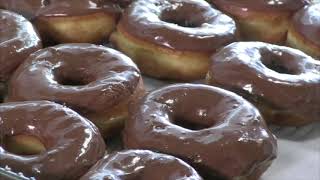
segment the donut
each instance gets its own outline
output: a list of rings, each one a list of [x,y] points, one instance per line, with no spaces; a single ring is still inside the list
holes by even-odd
[[[31,53],[36,51],[41,48],[41,41],[38,34],[32,25],[28,20],[21,16],[15,13],[4,10],[0,10],[0,28],[1,26],[0,35],[0,102],[4,93],[5,85],[8,80],[16,69]]]
[[[319,3],[307,7],[297,12],[294,16],[290,27],[288,32],[287,43],[288,46],[299,49],[312,56],[318,59],[320,58],[320,42],[319,38],[320,26],[320,5]]]
[[[222,49],[211,58],[211,63],[208,74],[206,79],[209,84],[233,91],[241,95],[254,104],[255,104],[263,115],[265,120],[269,123],[286,126],[299,126],[304,125],[313,121],[319,120],[320,114],[320,98],[319,94],[320,90],[320,62],[315,60],[301,51],[290,48],[258,42],[238,42],[230,45]]]
[[[0,0],[0,7],[13,10],[24,14],[31,19],[39,31],[46,44],[65,43],[97,43],[104,42],[115,28],[117,20],[120,14],[121,10],[116,4],[100,0],[54,0],[47,1],[39,0],[12,0],[8,3],[7,0]]]
[[[89,121],[70,109],[56,103],[45,101],[30,101],[26,102],[6,103],[0,105],[0,127],[1,131],[0,136],[0,167],[10,167],[12,171],[22,173],[28,177],[33,177],[37,179],[55,180],[60,179],[68,179],[72,180],[81,177],[87,171],[100,159],[104,156],[105,146],[103,139],[95,126]]]
[[[210,7],[208,3],[204,1],[192,0],[137,0],[132,3],[124,13],[117,26],[116,31],[112,33],[110,40],[114,46],[133,59],[144,74],[154,77],[163,79],[182,80],[186,81],[204,78],[205,74],[208,69],[210,55],[219,48],[236,40],[236,26],[233,20],[219,11]]]
[[[126,148],[137,149],[146,149],[168,154],[173,155],[184,160],[192,165],[198,170],[204,179],[215,179],[218,177],[228,179],[242,179],[240,178],[257,179],[265,171],[276,157],[277,145],[276,139],[268,129],[258,110],[248,102],[239,96],[233,93],[222,89],[204,85],[180,84],[167,86],[152,92],[137,100],[129,106],[129,118],[126,122],[123,137],[124,144]]]
[[[110,155],[107,155],[91,168],[87,174],[80,178],[80,180],[97,180],[106,179],[123,180],[127,179],[164,180],[203,180],[194,169],[183,161],[175,157],[168,155],[161,154],[146,150],[124,150],[119,152],[116,152]]]
[[[144,92],[142,80],[138,69],[131,59],[119,52],[106,47],[89,44],[63,44],[43,49],[38,51],[30,56],[17,70],[13,76],[8,86],[8,95],[5,102],[36,100],[48,100],[68,106],[93,122],[100,130],[105,138],[112,134],[119,131],[123,126],[123,121],[126,119],[128,111],[127,105],[130,100],[134,99]]]
[[[208,0],[213,4],[221,10],[227,14],[235,18],[238,24],[243,40],[252,41],[260,41],[279,44],[284,44],[286,40],[286,37],[291,19],[293,14],[297,11],[305,6],[305,5],[310,4],[309,0],[273,0],[269,1],[265,0],[254,0],[256,1],[248,0]]]

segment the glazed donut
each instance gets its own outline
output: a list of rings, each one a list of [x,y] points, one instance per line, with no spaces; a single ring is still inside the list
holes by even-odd
[[[0,136],[0,167],[9,167],[16,172],[21,172],[28,177],[33,177],[37,179],[55,180],[60,179],[68,179],[72,180],[80,177],[104,155],[105,149],[104,141],[96,127],[86,119],[75,112],[61,105],[46,101],[28,101],[30,102],[10,103],[5,103],[0,105],[0,127],[1,131]]]
[[[131,4],[122,17],[117,27],[116,31],[112,33],[110,41],[118,48],[134,60],[144,74],[158,78],[181,80],[191,80],[203,78],[208,69],[209,59],[210,55],[219,48],[236,40],[236,26],[233,20],[219,11],[214,9],[205,1],[191,0],[137,0]]]
[[[143,85],[140,73],[135,64],[126,56],[119,52],[106,47],[87,44],[65,44],[43,49],[31,55],[17,70],[13,76],[9,84],[7,101],[47,100],[63,104],[73,109],[93,122],[100,130],[102,134],[106,137],[120,130],[127,115],[127,107],[128,101],[136,98],[139,94],[143,93]]]
[[[121,180],[131,179],[148,180],[190,180],[203,180],[194,169],[190,166],[181,160],[172,156],[156,153],[150,151],[144,150],[126,150],[118,152],[106,156],[102,159],[94,166],[90,170],[87,174],[83,176],[80,180],[100,180],[104,179]]]
[[[320,4],[315,4],[310,6],[309,6],[301,10],[295,14],[291,25],[289,29],[287,41],[287,44],[292,47],[299,49],[312,56],[316,58],[320,58],[320,42],[319,38],[320,26]]]
[[[213,4],[219,8],[219,9],[235,18],[239,26],[242,38],[245,40],[262,41],[272,43],[282,44],[285,43],[289,25],[293,14],[297,11],[302,8],[306,5],[310,3],[309,0],[254,0],[256,1],[248,0],[208,0]]]
[[[277,143],[275,138],[267,128],[264,121],[255,107],[239,96],[231,92],[221,89],[205,85],[177,84],[154,91],[131,104],[129,108],[129,118],[125,126],[123,137],[124,144],[127,148],[140,149],[147,149],[169,154],[176,156],[192,164],[205,179],[215,179],[216,176],[228,179],[253,178],[257,178],[268,168],[272,161],[276,157]]]
[[[23,17],[15,13],[4,10],[0,10],[0,25],[1,29],[0,32],[0,102],[1,100],[1,94],[7,81],[11,76],[16,69],[32,52],[36,51],[41,48],[41,41],[36,31],[33,27],[31,23]]]
[[[256,105],[268,123],[272,123],[280,125],[295,126],[300,126],[318,120],[320,116],[320,98],[319,94],[320,90],[320,62],[316,61],[302,52],[291,48],[256,42],[241,42],[234,43],[224,48],[213,56],[211,60],[211,65],[206,79],[208,83],[217,86],[233,91],[241,95],[251,102]]]
[[[48,1],[42,0],[0,0],[0,7],[21,13],[32,20],[46,43],[82,43],[80,42],[89,43],[98,43],[104,41],[115,28],[117,19],[120,14],[121,10],[118,5],[107,1],[97,0],[52,0]]]

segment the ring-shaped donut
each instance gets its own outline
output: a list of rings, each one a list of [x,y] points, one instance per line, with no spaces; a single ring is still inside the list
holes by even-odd
[[[215,176],[223,177],[229,179],[236,179],[242,177],[253,178],[257,178],[268,168],[272,161],[276,157],[277,145],[274,135],[267,128],[264,121],[255,107],[239,96],[233,93],[222,89],[204,85],[178,84],[162,88],[147,95],[130,105],[130,117],[125,126],[124,135],[124,143],[127,148],[140,149],[147,149],[173,155],[182,159],[192,164],[204,178]]]

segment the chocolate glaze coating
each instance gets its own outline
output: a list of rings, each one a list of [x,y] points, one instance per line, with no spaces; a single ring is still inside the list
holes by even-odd
[[[29,18],[32,18],[36,16],[69,16],[84,15],[98,12],[113,13],[119,13],[121,9],[117,4],[108,1],[102,0],[9,0],[11,1],[5,0],[0,0],[0,7],[5,9],[9,9],[20,13]]]
[[[38,34],[30,22],[23,17],[15,13],[3,10],[0,10],[0,83],[7,81],[17,67],[33,52],[41,48],[41,41]]]
[[[277,148],[277,143],[275,138],[267,128],[264,121],[255,107],[239,96],[225,90],[204,85],[177,84],[160,89],[150,93],[138,101],[131,104],[129,110],[129,119],[126,123],[124,134],[124,143],[127,148],[140,148],[153,150],[173,155],[183,159],[192,164],[201,172],[217,175],[228,179],[251,176],[260,176],[276,156]],[[188,128],[186,124],[191,124]]]
[[[172,156],[156,153],[150,151],[144,150],[127,150],[114,153],[106,156],[90,169],[90,171],[79,180],[102,180],[100,179],[109,180],[174,180],[200,180],[202,179],[194,169],[190,166],[181,160]]]
[[[65,44],[43,49],[31,55],[17,70],[10,81],[7,101],[45,100],[48,100],[64,104],[76,110],[82,114],[93,113],[101,113],[106,112],[110,108],[130,98],[135,91],[140,80],[140,73],[135,64],[126,56],[119,52],[109,48],[88,44]]]
[[[274,117],[281,114],[300,117],[308,122],[318,120],[320,116],[320,98],[319,94],[320,90],[320,62],[317,61],[298,50],[290,48],[263,43],[255,42],[241,42],[234,43],[224,48],[212,57],[211,62],[211,66],[208,75],[210,84],[222,87],[238,93],[244,96],[253,103],[263,103],[274,109]],[[275,123],[281,123],[281,119],[277,120]],[[273,121],[271,118],[266,121]]]
[[[320,4],[316,4],[306,7],[295,14],[293,20],[293,25],[296,31],[299,33],[309,41],[310,41],[316,45],[316,46],[320,46],[320,39],[319,41],[320,33]]]
[[[30,102],[12,103],[5,103],[0,105],[0,123],[1,139],[7,136],[22,135],[31,135],[36,137],[42,141],[46,147],[46,151],[36,155],[25,156],[13,154],[6,151],[0,143],[0,166],[3,167],[9,166],[14,172],[20,172],[29,177],[34,177],[37,179],[76,179],[83,175],[90,167],[103,157],[105,150],[105,144],[96,127],[87,120],[75,112],[61,105],[45,101],[28,101]]]
[[[24,16],[29,19],[35,16],[38,11],[47,4],[48,1],[46,0],[0,0],[0,8],[1,8],[13,11],[18,13]]]
[[[119,23],[119,26],[123,27],[127,33],[136,38],[159,46],[175,50],[197,51],[206,52],[212,52],[222,46],[230,43],[236,41],[236,26],[234,21],[229,17],[214,9],[205,1],[189,0],[139,0],[132,3],[130,7],[125,12]]]
[[[224,11],[228,13],[232,14],[236,12],[240,12],[245,13],[249,11],[268,12],[279,12],[281,13],[294,12],[300,9],[304,6],[308,4],[310,4],[310,0],[208,0],[220,8]]]

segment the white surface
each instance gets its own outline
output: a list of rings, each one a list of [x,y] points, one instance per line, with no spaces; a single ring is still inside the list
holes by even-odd
[[[285,128],[275,127],[271,127],[271,129],[278,138],[278,156],[271,166],[263,176],[260,180],[320,180],[320,122],[318,123],[314,123],[303,127],[297,128],[289,127]],[[144,78],[145,84],[147,89],[150,90],[164,86],[170,83],[167,82],[159,81],[148,78]]]

